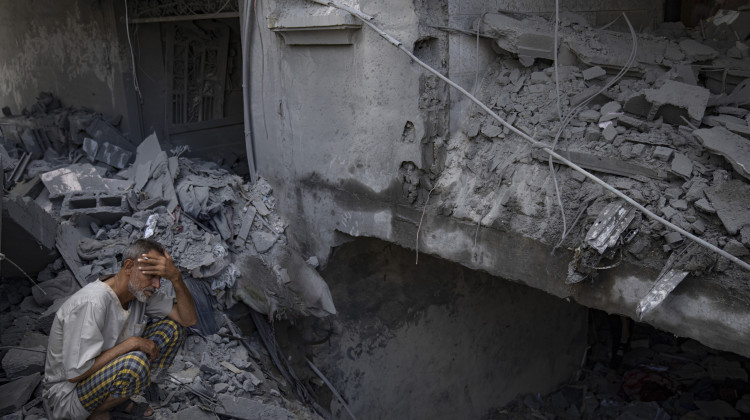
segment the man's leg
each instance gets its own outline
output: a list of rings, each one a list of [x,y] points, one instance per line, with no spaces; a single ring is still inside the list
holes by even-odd
[[[170,366],[185,338],[185,332],[183,327],[171,319],[164,319],[157,322],[149,324],[144,332],[143,337],[154,341],[159,348],[160,354],[158,358],[151,365],[154,369],[161,368],[166,368]]]
[[[107,411],[131,396],[140,394],[149,383],[150,370],[148,357],[144,352],[134,351],[121,356],[113,360],[91,376],[79,382],[76,386],[76,390],[79,400],[85,409],[91,412]]]

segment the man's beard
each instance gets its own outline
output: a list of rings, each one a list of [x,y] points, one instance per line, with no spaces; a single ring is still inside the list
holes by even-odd
[[[146,294],[146,290],[154,292],[151,288],[144,288],[139,290],[132,281],[128,281],[128,289],[130,293],[134,296],[136,300],[143,303],[147,302],[149,298]]]

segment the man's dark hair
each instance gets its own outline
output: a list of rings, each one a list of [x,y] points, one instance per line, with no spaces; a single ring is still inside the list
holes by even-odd
[[[138,257],[142,254],[146,254],[153,250],[157,251],[158,253],[163,254],[164,252],[164,247],[160,243],[156,241],[151,239],[144,238],[137,240],[128,246],[123,253],[123,263],[128,259],[130,259],[134,262],[136,262]]]

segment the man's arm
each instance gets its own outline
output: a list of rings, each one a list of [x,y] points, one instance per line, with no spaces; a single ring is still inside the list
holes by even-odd
[[[156,274],[171,281],[173,285],[176,297],[176,302],[173,306],[167,317],[177,322],[184,327],[189,327],[197,324],[197,315],[193,298],[184,281],[179,270],[175,266],[171,257],[165,249],[163,258],[150,258],[146,259],[142,258],[138,258],[138,263],[143,265],[141,269],[144,273],[149,275]]]
[[[92,366],[80,376],[70,379],[69,382],[75,383],[87,378],[99,370],[107,364],[116,358],[132,351],[144,351],[147,355],[152,363],[159,355],[159,349],[154,341],[140,337],[133,336],[112,348],[106,350],[96,357]]]

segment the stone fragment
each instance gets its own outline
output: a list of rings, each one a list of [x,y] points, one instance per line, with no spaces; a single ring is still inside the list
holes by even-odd
[[[606,75],[606,71],[602,68],[598,66],[594,66],[596,67],[591,67],[587,69],[582,72],[585,81],[586,80],[587,81],[595,79],[600,78]]]
[[[581,121],[592,123],[597,123],[601,115],[600,112],[593,110],[588,109],[590,110],[585,110],[579,113],[578,118]]]
[[[750,224],[750,211],[748,211],[748,203],[750,203],[750,185],[740,180],[732,180],[726,182],[720,186],[707,189],[705,193],[723,224],[729,234],[735,235],[744,227]]]
[[[492,124],[485,124],[482,128],[481,130],[482,134],[483,134],[489,138],[493,138],[499,136],[503,131],[502,127]]]
[[[13,348],[8,351],[2,360],[2,366],[6,374],[10,378],[16,378],[38,372],[44,372],[45,356],[45,350],[42,346],[29,349]]]
[[[740,242],[734,239],[729,239],[723,249],[732,255],[739,257],[743,256],[750,255],[750,251]]]
[[[599,130],[596,126],[592,125],[591,125],[586,128],[585,133],[585,137],[586,141],[591,142],[595,142],[599,140],[601,136],[601,134]]]
[[[669,206],[665,206],[661,208],[662,213],[665,218],[669,220],[670,219],[676,214],[677,214],[677,210]]]
[[[693,231],[699,234],[703,234],[705,232],[706,228],[705,224],[702,220],[698,219],[696,221],[692,223],[691,228],[692,226]]]
[[[702,199],[697,200],[694,204],[697,209],[704,212],[704,213],[713,214],[717,212],[705,198],[700,198]]]
[[[264,231],[255,231],[250,234],[253,243],[256,249],[259,253],[263,253],[269,250],[273,246],[276,241],[276,237],[274,234]]]
[[[711,60],[718,56],[718,51],[710,47],[700,43],[692,39],[684,39],[679,43],[680,47],[688,60],[692,62]]]
[[[185,384],[191,384],[200,373],[200,368],[195,366],[175,373],[172,373],[172,377],[179,381],[179,382]]]
[[[265,204],[261,199],[254,199],[253,201],[252,199],[252,204],[256,209],[258,213],[262,216],[266,216],[271,213]]]
[[[669,160],[672,156],[674,152],[674,150],[670,148],[662,146],[657,146],[652,154],[653,158],[658,159],[664,161],[669,161]]]
[[[223,392],[227,389],[229,385],[225,383],[218,383],[213,386],[214,392],[218,394]]]
[[[685,117],[694,124],[698,125],[703,118],[710,94],[709,90],[702,87],[687,84],[671,80],[667,80],[659,89],[645,89],[645,99],[652,105],[647,117],[650,121],[663,116],[664,122],[676,125],[685,125],[686,123],[681,117]]]
[[[686,156],[680,153],[675,153],[672,162],[671,167],[671,171],[685,178],[690,178],[692,174],[693,164],[691,160]]]
[[[615,101],[611,101],[602,106],[599,111],[601,115],[599,122],[609,121],[613,119],[618,118],[622,115],[621,111],[622,107],[620,103]]]
[[[745,226],[747,227],[743,227],[740,231],[740,242],[745,246],[749,248],[750,248],[750,226]]]
[[[608,123],[604,129],[602,133],[603,137],[609,142],[613,141],[614,139],[618,134],[617,130],[616,129],[613,124],[609,123]]]
[[[688,205],[687,201],[683,200],[679,199],[681,200],[674,200],[670,201],[670,205],[675,209],[677,210],[684,211],[688,209]]]
[[[550,81],[550,79],[545,72],[532,72],[531,77],[530,79],[532,84],[546,83]]]
[[[690,185],[685,194],[685,200],[690,203],[692,203],[704,197],[703,191],[708,187],[708,183],[705,179],[696,177],[691,181]]]
[[[0,386],[0,416],[9,414],[18,411],[26,404],[41,380],[41,376],[38,372],[30,375],[22,377],[18,379]]]
[[[227,369],[236,374],[240,374],[243,372],[234,365],[228,362],[224,361],[223,361],[219,363]]]
[[[683,238],[681,234],[677,232],[671,232],[664,235],[664,238],[667,243],[671,245],[681,241],[683,240]]]
[[[738,173],[747,179],[750,179],[750,141],[738,135],[731,132],[723,127],[716,127],[709,129],[698,129],[693,132],[694,136],[709,150],[722,156],[726,159]]]

